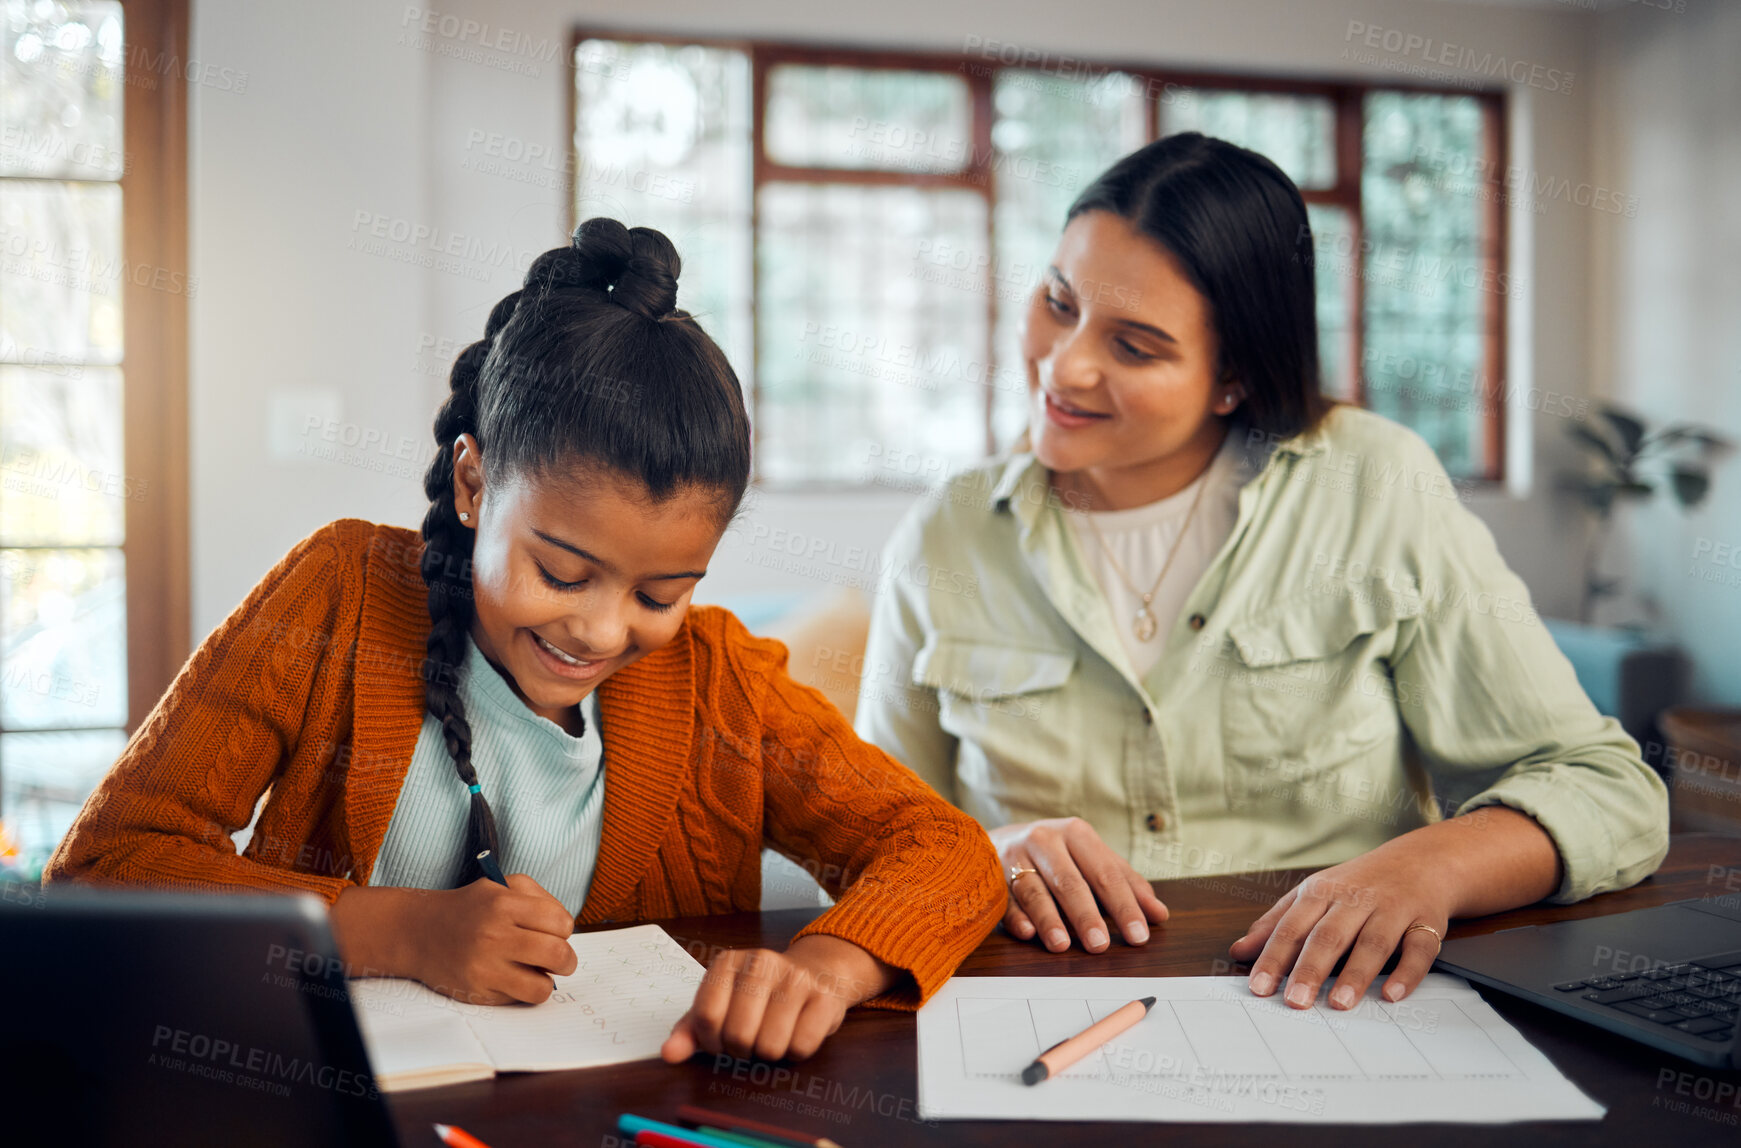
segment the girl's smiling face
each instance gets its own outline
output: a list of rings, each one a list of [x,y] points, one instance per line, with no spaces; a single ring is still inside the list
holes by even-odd
[[[672,639],[684,620],[692,594],[724,532],[717,492],[701,488],[680,489],[664,502],[654,502],[636,480],[611,472],[580,472],[570,476],[509,475],[489,480],[476,439],[463,434],[454,445],[454,508],[471,517],[465,524],[475,531],[471,573],[474,613],[469,635],[532,710],[574,733],[578,728],[578,704],[606,678]]]

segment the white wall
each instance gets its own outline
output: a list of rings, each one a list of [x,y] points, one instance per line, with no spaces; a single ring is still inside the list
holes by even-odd
[[[469,130],[500,131],[562,153],[567,132],[561,47],[576,25],[956,50],[975,37],[1081,57],[1310,75],[1394,75],[1347,58],[1351,20],[1542,65],[1578,77],[1571,93],[1520,88],[1517,165],[1574,184],[1590,179],[1590,105],[1605,98],[1587,82],[1595,17],[1569,5],[1522,8],[1399,0],[1235,0],[1213,4],[1160,0],[1081,0],[1060,20],[1057,8],[887,0],[876,5],[648,0],[631,15],[593,0],[453,0],[416,4],[311,0],[293,5],[196,4],[193,47],[201,61],[249,72],[245,93],[196,90],[192,146],[194,300],[191,393],[193,428],[194,639],[199,640],[293,542],[324,522],[347,514],[415,526],[425,507],[419,484],[431,419],[455,349],[480,334],[489,305],[516,286],[527,255],[563,241],[561,192],[462,169]],[[1515,267],[1531,291],[1514,309],[1512,386],[1588,396],[1589,241],[1599,221],[1588,208],[1553,201],[1521,226]],[[1477,505],[1546,613],[1571,610],[1577,576],[1565,507],[1518,490]],[[910,499],[886,492],[851,495],[763,495],[752,508],[750,524],[776,525],[841,545],[876,548]],[[384,254],[353,249],[378,219],[515,253],[500,266],[464,259],[455,271],[395,262],[409,247],[387,241]],[[762,571],[742,542],[727,540],[701,597],[818,584],[807,575]],[[1559,447],[1561,427],[1520,410],[1516,463],[1538,488]],[[418,44],[415,13],[426,9],[487,24],[503,51],[436,35],[437,52]],[[326,427],[358,446],[321,442]],[[338,451],[339,458],[308,457],[307,449]]]
[[[326,417],[424,442],[429,436],[430,394],[407,370],[428,306],[428,277],[397,263],[347,250],[357,210],[422,219],[429,200],[424,118],[431,61],[424,54],[395,46],[397,7],[326,2],[305,5],[195,4],[192,52],[201,63],[248,74],[243,92],[193,86],[190,137],[191,265],[200,290],[191,303],[190,391],[193,639],[197,644],[292,543],[333,518],[349,516],[416,524],[421,514],[418,482],[296,453],[323,446],[319,432],[303,435],[309,417]]]
[[[1630,5],[1599,17],[1595,75],[1602,96],[1594,119],[1598,179],[1639,197],[1637,218],[1592,234],[1603,289],[1595,301],[1590,329],[1597,347],[1597,387],[1659,423],[1687,420],[1712,424],[1741,439],[1741,131],[1741,4],[1688,0],[1682,13]],[[1661,608],[1668,628],[1693,655],[1695,692],[1702,700],[1741,704],[1741,456],[1717,469],[1711,498],[1698,510],[1684,514],[1665,497],[1627,516],[1610,558]]]

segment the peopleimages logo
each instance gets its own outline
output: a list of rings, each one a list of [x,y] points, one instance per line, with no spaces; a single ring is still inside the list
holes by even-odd
[[[302,1084],[351,1096],[375,1098],[380,1094],[371,1075],[339,1068],[205,1034],[159,1024],[154,1029],[147,1063],[154,1066],[289,1097],[291,1084]]]
[[[1376,63],[1390,70],[1417,72],[1417,67],[1398,67],[1399,60],[1382,61],[1373,52],[1362,52],[1355,49],[1374,49],[1400,59],[1488,78],[1508,80],[1514,84],[1570,94],[1575,74],[1523,59],[1459,45],[1411,32],[1350,20],[1347,25],[1343,58],[1360,63]]]

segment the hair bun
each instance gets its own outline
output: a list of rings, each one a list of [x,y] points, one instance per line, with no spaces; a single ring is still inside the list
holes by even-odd
[[[589,288],[606,292],[619,305],[648,319],[660,319],[675,311],[677,282],[681,261],[671,241],[659,231],[643,227],[629,229],[617,220],[597,216],[577,226],[569,247],[555,249],[541,255],[527,272],[526,286]]]

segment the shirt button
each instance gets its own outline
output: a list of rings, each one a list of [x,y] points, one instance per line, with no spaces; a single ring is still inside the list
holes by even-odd
[[[1165,819],[1159,813],[1150,813],[1146,819],[1147,828],[1152,832],[1158,833],[1162,831],[1165,825]]]
[[[1194,614],[1189,617],[1188,622],[1189,627],[1194,631],[1200,631],[1206,623],[1206,618],[1201,614]]]

